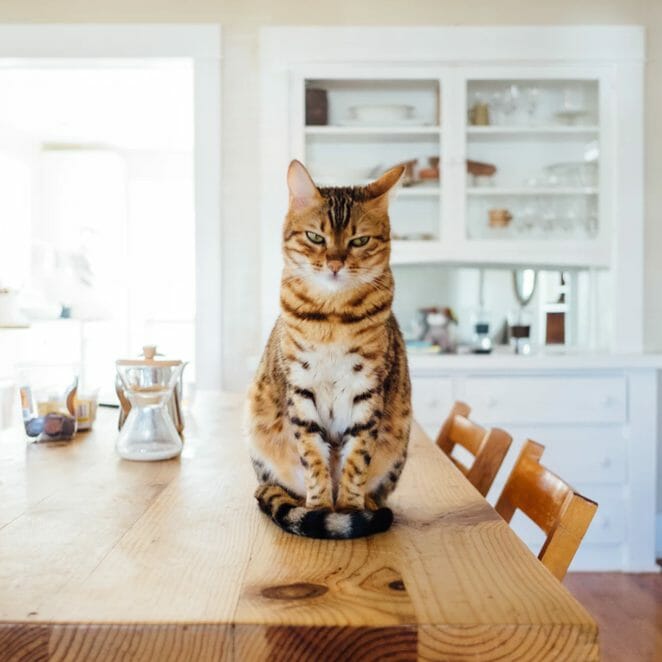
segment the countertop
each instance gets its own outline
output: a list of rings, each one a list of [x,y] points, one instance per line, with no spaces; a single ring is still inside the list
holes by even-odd
[[[431,354],[409,353],[408,358],[410,369],[414,374],[448,372],[500,372],[505,371],[510,372],[584,370],[662,369],[662,354],[565,351],[553,351],[533,353],[529,355],[515,355],[510,348],[499,348],[491,354]]]

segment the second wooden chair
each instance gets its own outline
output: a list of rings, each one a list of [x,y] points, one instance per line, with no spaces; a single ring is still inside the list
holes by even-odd
[[[496,511],[509,523],[516,510],[520,510],[536,524],[547,536],[538,557],[542,562],[558,579],[562,580],[588,528],[597,509],[597,504],[574,491],[569,484],[539,463],[545,447],[533,441],[527,440],[495,507]]]
[[[447,454],[454,463],[483,496],[487,494],[512,442],[512,437],[504,431],[496,428],[487,430],[468,419],[470,408],[467,404],[457,401],[453,406],[438,435],[436,441],[437,445]],[[459,460],[451,455],[455,445],[461,446],[474,456],[471,467],[467,467]]]

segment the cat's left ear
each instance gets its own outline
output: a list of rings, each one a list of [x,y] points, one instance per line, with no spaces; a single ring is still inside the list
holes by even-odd
[[[395,196],[405,172],[405,166],[396,166],[385,173],[379,178],[365,187],[368,196],[371,201],[380,202],[387,205]]]
[[[321,196],[310,175],[303,164],[297,160],[293,160],[288,167],[287,181],[289,192],[289,200],[291,209],[303,209],[313,206],[321,201]]]

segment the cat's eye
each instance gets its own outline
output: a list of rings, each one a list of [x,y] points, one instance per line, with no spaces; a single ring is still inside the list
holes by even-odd
[[[306,235],[311,242],[315,244],[323,244],[325,240],[324,241],[324,237],[314,232],[310,231],[306,231]]]
[[[364,236],[360,237],[357,237],[351,240],[350,240],[349,244],[353,247],[360,247],[366,245],[370,237],[368,236]]]

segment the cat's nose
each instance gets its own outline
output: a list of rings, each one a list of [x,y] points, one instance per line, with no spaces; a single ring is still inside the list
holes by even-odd
[[[343,265],[342,261],[337,259],[332,259],[327,261],[327,265],[329,268],[333,273],[335,275],[339,272]]]

